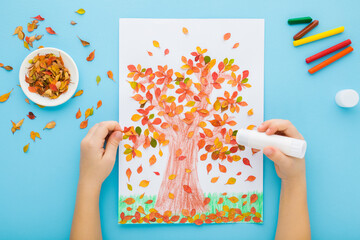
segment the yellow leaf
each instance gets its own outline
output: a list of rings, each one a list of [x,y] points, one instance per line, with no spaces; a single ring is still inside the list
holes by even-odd
[[[85,12],[85,10],[81,8],[79,9],[75,12],[81,15],[83,15]]]
[[[154,40],[153,42],[153,46],[159,48],[160,48],[160,45],[158,41]]]
[[[132,159],[132,154],[128,154],[126,157],[126,161],[131,161]]]
[[[40,134],[37,132],[31,131],[30,136],[31,140],[32,138],[34,142],[35,140],[35,139],[37,136],[40,140],[41,139]]]
[[[188,102],[187,102],[185,106],[188,107],[193,107],[195,105],[195,101],[190,101]]]
[[[203,128],[204,126],[205,128],[207,124],[205,124],[207,123],[203,121],[198,124],[199,126],[199,127]]]
[[[137,209],[138,212],[144,214],[145,214],[144,208],[141,206],[140,205]]]
[[[191,173],[192,172],[191,169],[185,169],[186,174],[187,173]]]
[[[249,130],[253,130],[255,127],[255,125],[250,125],[246,128]]]
[[[174,194],[173,193],[169,193],[169,197],[170,199],[174,199]]]
[[[159,154],[162,158],[163,154],[163,153],[161,149],[159,150]]]
[[[131,191],[132,191],[132,186],[129,184],[127,184],[127,188]]]
[[[251,109],[247,112],[248,116],[249,116],[253,115],[253,109]]]
[[[177,175],[173,174],[169,176],[169,180],[172,180],[176,178],[176,176]]]
[[[214,104],[214,110],[217,111],[221,108],[221,104],[219,100],[216,100]]]
[[[131,119],[131,120],[136,122],[137,121],[141,119],[142,117],[142,116],[138,114],[134,114]]]
[[[190,132],[189,133],[187,137],[189,138],[192,138],[194,134],[194,131],[192,131]]]
[[[232,177],[230,178],[229,178],[226,184],[229,185],[235,184],[236,183],[236,179]]]
[[[142,180],[139,185],[139,186],[144,188],[148,186],[150,182],[146,180]]]
[[[23,150],[25,154],[27,152],[29,147],[29,143],[23,147]]]
[[[141,156],[142,158],[142,154],[141,151],[140,151],[136,149],[134,149],[135,155],[140,158]]]

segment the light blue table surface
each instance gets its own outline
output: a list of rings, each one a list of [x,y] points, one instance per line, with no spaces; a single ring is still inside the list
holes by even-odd
[[[168,0],[96,1],[77,1],[1,1],[0,12],[0,61],[15,67],[10,73],[0,68],[0,95],[14,89],[8,101],[0,104],[0,239],[68,239],[75,202],[79,165],[79,143],[88,130],[79,130],[80,120],[75,120],[75,114],[79,107],[84,109],[95,105],[100,98],[104,105],[89,119],[89,127],[102,120],[118,120],[118,18],[123,17],[168,18],[265,18],[265,119],[282,118],[291,120],[308,141],[307,168],[308,200],[313,239],[360,239],[359,185],[360,179],[359,135],[360,131],[360,106],[350,109],[339,108],[334,101],[335,92],[351,87],[360,93],[360,56],[358,51],[360,39],[360,1],[316,1],[312,0],[294,1],[234,1],[192,0],[172,1]],[[264,224],[236,224],[196,226],[192,225],[141,225],[123,226],[117,224],[118,164],[103,185],[100,202],[101,221],[104,239],[270,239],[275,235],[280,189],[280,181],[277,176],[272,162],[264,158]],[[18,72],[21,62],[29,52],[12,33],[17,25],[24,25],[39,13],[46,19],[34,33],[45,34],[44,39],[34,44],[60,48],[70,54],[78,65],[80,76],[79,89],[84,89],[84,94],[59,107],[41,109],[33,104],[26,104],[24,95],[18,85]],[[304,26],[289,26],[286,19],[300,16],[310,16],[320,21],[319,25],[311,34],[345,25],[345,32],[330,38],[295,48],[292,44],[292,36]],[[308,56],[349,38],[353,41],[354,52],[327,68],[313,75],[306,73],[309,67],[304,60]],[[25,117],[23,127],[13,135],[10,120],[17,121]],[[52,120],[57,122],[57,127],[49,131],[42,131],[43,125]],[[31,130],[40,132],[42,139],[34,142],[28,137]],[[94,48],[97,55],[92,63],[84,60]],[[90,42],[91,46],[84,48],[76,37],[77,35]],[[106,73],[110,69],[115,73],[116,84],[107,78]],[[51,26],[59,35],[53,36],[45,32],[46,26]],[[25,116],[30,110],[38,117],[31,121]],[[29,153],[24,154],[21,148],[30,141]],[[87,13],[81,16],[73,12],[83,7]],[[103,78],[98,87],[95,79],[98,74]],[[71,20],[77,21],[76,27],[69,24]]]

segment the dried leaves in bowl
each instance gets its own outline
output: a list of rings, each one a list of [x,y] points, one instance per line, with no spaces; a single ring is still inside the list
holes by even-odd
[[[70,75],[69,70],[65,67],[61,56],[58,57],[51,53],[44,55],[38,55],[28,62],[31,64],[28,71],[28,75],[25,76],[25,81],[29,84],[28,88],[30,92],[37,93],[42,96],[47,97],[51,99],[55,99],[67,91],[69,86],[70,80]]]

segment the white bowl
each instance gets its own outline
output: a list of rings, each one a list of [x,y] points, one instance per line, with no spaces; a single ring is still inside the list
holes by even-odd
[[[59,49],[47,47],[48,48],[44,48],[38,49],[32,52],[26,57],[22,63],[19,71],[19,75],[20,85],[25,95],[32,101],[37,104],[44,106],[57,106],[65,102],[71,98],[74,94],[77,88],[79,80],[79,75],[77,67],[74,61],[68,54],[63,51]],[[53,53],[56,57],[61,55],[65,67],[69,70],[70,76],[70,83],[67,91],[59,96],[58,98],[54,99],[47,98],[42,96],[37,93],[33,93],[28,90],[29,84],[25,81],[25,77],[28,73],[28,69],[31,65],[29,62],[29,60],[33,59],[37,54],[44,55],[49,53]]]

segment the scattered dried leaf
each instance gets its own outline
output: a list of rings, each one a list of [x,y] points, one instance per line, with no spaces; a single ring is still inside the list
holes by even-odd
[[[70,24],[72,25],[76,25],[77,23],[73,21],[71,21]]]
[[[92,61],[94,59],[95,55],[95,49],[94,51],[90,53],[88,57],[85,59],[88,61]]]
[[[80,129],[83,129],[87,127],[88,123],[88,119],[85,120],[80,123]]]
[[[76,13],[80,14],[81,15],[85,14],[86,11],[83,9],[81,8],[77,10]]]
[[[53,35],[57,33],[50,27],[46,27],[46,31],[50,34]]]
[[[35,143],[35,139],[36,137],[40,139],[41,139],[40,134],[37,132],[31,131],[30,133],[30,137]]]
[[[76,119],[79,119],[80,118],[82,114],[80,108],[79,109],[76,114]]]
[[[34,112],[29,112],[27,116],[28,118],[32,120],[36,118],[36,116],[32,113]]]
[[[0,102],[4,102],[7,101],[10,95],[13,90],[13,88],[11,91],[0,96]]]
[[[84,91],[82,90],[77,91],[74,95],[73,98],[76,97],[81,96],[82,95]]]
[[[113,77],[113,73],[110,69],[107,73],[108,77],[114,81],[115,82],[114,78]]]
[[[29,144],[31,143],[29,143],[23,147],[23,151],[25,154],[28,150],[29,148]]]
[[[52,122],[47,123],[45,127],[44,126],[43,130],[48,129],[52,129],[56,126],[56,122],[54,121],[50,121]]]
[[[96,109],[100,108],[102,105],[102,101],[100,99],[97,103],[97,108]]]
[[[90,44],[90,43],[84,40],[83,40],[78,36],[77,35],[78,38],[81,42],[84,47],[87,46],[91,45]]]

